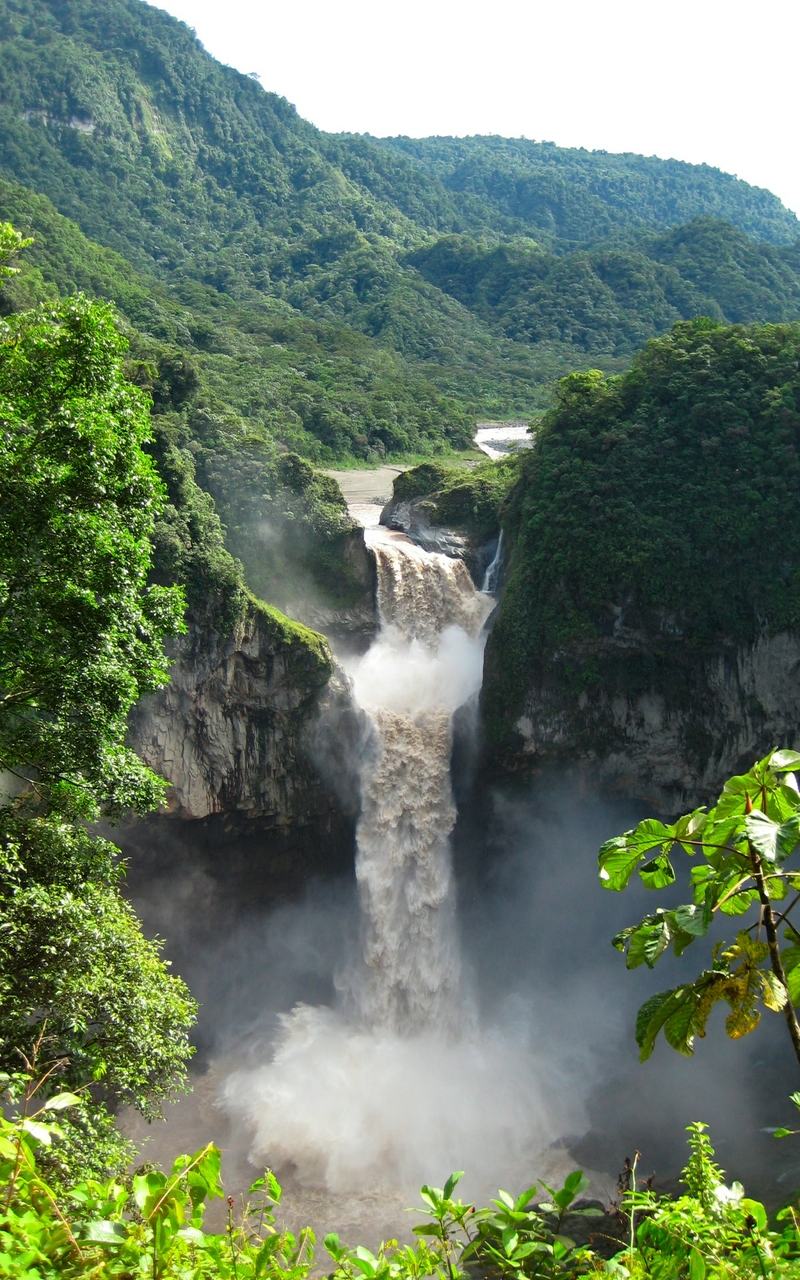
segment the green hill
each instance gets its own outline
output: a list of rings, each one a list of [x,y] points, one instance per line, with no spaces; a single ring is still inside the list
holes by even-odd
[[[797,219],[771,195],[709,167],[496,138],[386,139],[322,133],[300,118],[288,102],[208,56],[187,26],[139,0],[7,0],[0,14],[0,212],[37,235],[36,263],[45,286],[86,288],[115,298],[138,333],[173,347],[198,370],[204,404],[246,419],[263,438],[319,461],[431,453],[465,445],[475,416],[520,416],[548,405],[551,381],[573,368],[595,364],[616,372],[644,339],[701,310],[720,319],[778,321],[797,317],[800,268]]]

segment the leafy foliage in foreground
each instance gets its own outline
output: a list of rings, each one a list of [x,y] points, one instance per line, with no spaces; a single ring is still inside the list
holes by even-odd
[[[150,428],[144,397],[123,378],[123,343],[108,307],[79,298],[0,321],[0,760],[7,768],[34,771],[39,786],[65,781],[98,789],[104,803],[150,807],[159,790],[154,778],[123,745],[128,711],[139,697],[167,680],[162,645],[164,636],[180,627],[182,597],[176,589],[147,585],[152,525],[164,502],[163,487],[142,448]]]
[[[789,917],[800,899],[800,869],[791,862],[800,842],[800,797],[793,773],[800,768],[800,752],[776,749],[745,774],[728,779],[715,807],[697,809],[671,824],[647,818],[633,829],[606,842],[599,852],[600,883],[609,890],[622,891],[636,872],[647,889],[668,890],[677,880],[673,856],[703,857],[690,868],[691,902],[657,910],[615,936],[612,944],[625,955],[628,970],[644,964],[651,968],[670,950],[679,956],[708,933],[717,914],[737,918],[758,912],[756,919],[738,931],[734,943],[716,941],[708,964],[695,979],[651,997],[638,1012],[636,1037],[642,1060],[650,1057],[659,1033],[680,1053],[692,1054],[695,1038],[704,1036],[709,1015],[719,1001],[730,1007],[725,1026],[732,1039],[746,1035],[760,1023],[762,1008],[783,1013],[795,1054],[800,1063],[800,1031],[794,1007],[800,1004],[800,935]]]
[[[164,639],[181,628],[183,599],[180,587],[150,584],[153,528],[166,517],[166,492],[144,448],[151,428],[144,395],[123,376],[124,343],[109,306],[77,297],[0,320],[0,913],[0,1067],[12,1072],[32,1047],[50,1062],[45,1093],[65,1084],[90,1090],[95,1105],[74,1122],[67,1116],[58,1177],[77,1167],[105,1173],[128,1154],[110,1118],[112,1109],[129,1102],[150,1114],[183,1082],[190,1049],[187,1033],[196,1009],[183,983],[170,974],[119,891],[121,868],[114,845],[88,833],[86,822],[133,807],[143,813],[160,799],[166,786],[125,745],[128,713],[139,696],[167,681]],[[11,229],[0,225],[0,258],[22,246]]]
[[[800,1276],[800,1237],[793,1209],[784,1210],[771,1225],[763,1205],[746,1197],[740,1184],[725,1185],[703,1125],[689,1126],[691,1156],[683,1175],[686,1194],[674,1200],[636,1186],[636,1160],[629,1167],[626,1191],[615,1218],[578,1199],[588,1184],[580,1170],[569,1174],[559,1189],[536,1184],[515,1197],[501,1190],[490,1206],[480,1209],[454,1196],[461,1173],[453,1173],[442,1187],[422,1186],[424,1222],[415,1227],[416,1244],[403,1246],[391,1240],[374,1252],[362,1246],[348,1247],[332,1232],[324,1240],[331,1280],[458,1280],[478,1269],[512,1280],[538,1280],[597,1275],[664,1280],[746,1280]],[[0,1274],[32,1280],[81,1280],[88,1276],[169,1280],[303,1280],[320,1269],[314,1234],[308,1227],[296,1235],[276,1228],[275,1214],[282,1188],[270,1170],[252,1184],[240,1213],[227,1197],[227,1226],[220,1233],[204,1229],[206,1204],[225,1196],[219,1150],[211,1143],[191,1155],[179,1155],[168,1172],[145,1167],[129,1180],[85,1178],[62,1188],[45,1175],[47,1156],[62,1140],[63,1116],[84,1107],[73,1093],[54,1095],[38,1110],[31,1081],[13,1117],[0,1120]],[[569,1225],[593,1218],[604,1226],[587,1245],[578,1245],[568,1234]],[[25,1081],[5,1079],[13,1094]]]

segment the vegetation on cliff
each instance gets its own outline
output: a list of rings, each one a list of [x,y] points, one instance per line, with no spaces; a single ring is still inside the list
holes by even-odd
[[[800,542],[786,516],[800,498],[800,362],[800,327],[793,325],[727,326],[701,320],[676,325],[668,336],[650,341],[625,375],[610,379],[597,370],[574,374],[560,382],[554,408],[543,420],[532,449],[522,457],[520,479],[511,496],[507,520],[509,568],[505,593],[489,646],[484,704],[496,741],[511,731],[527,690],[545,670],[572,692],[617,684],[605,665],[612,637],[639,633],[655,656],[681,648],[685,662],[718,648],[721,640],[739,642],[800,624]]]
[[[396,503],[423,499],[425,511],[431,524],[445,526],[464,533],[478,544],[499,533],[503,505],[518,475],[518,454],[498,461],[487,459],[472,466],[456,465],[436,462],[424,463],[399,474],[394,481],[392,501]]]

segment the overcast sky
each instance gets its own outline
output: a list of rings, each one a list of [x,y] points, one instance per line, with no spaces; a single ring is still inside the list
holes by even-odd
[[[160,0],[159,6],[187,22],[214,56],[246,73],[257,72],[264,87],[289,99],[305,117],[324,130],[413,135],[490,133],[553,141],[562,145],[650,154],[712,164],[775,193],[800,214],[798,54],[800,47],[800,0],[548,0],[487,0],[479,6],[468,0],[279,0]]]

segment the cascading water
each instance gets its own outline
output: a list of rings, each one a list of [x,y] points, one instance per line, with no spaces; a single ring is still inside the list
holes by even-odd
[[[362,774],[362,815],[358,826],[356,870],[363,916],[363,968],[355,987],[357,1011],[365,1024],[405,1032],[457,1022],[464,1016],[449,839],[456,817],[450,781],[451,725],[453,713],[479,686],[482,645],[479,632],[488,611],[488,600],[476,592],[463,562],[423,552],[405,539],[378,529],[369,535],[377,563],[381,632],[378,642],[354,672],[354,695],[373,720],[376,750]]]
[[[410,1197],[421,1181],[443,1177],[454,1168],[470,1169],[487,1195],[501,1179],[526,1178],[540,1153],[574,1120],[544,1104],[531,1032],[517,1007],[496,1011],[490,1025],[481,1026],[461,965],[449,837],[456,818],[450,775],[453,714],[480,688],[483,642],[481,629],[493,602],[475,589],[464,563],[421,550],[402,535],[373,527],[366,534],[377,561],[381,631],[367,654],[349,665],[354,695],[371,723],[370,743],[362,765],[362,812],[358,826],[356,868],[361,914],[360,955],[336,981],[342,996],[339,1008],[298,1007],[281,1017],[281,1030],[267,1064],[230,1075],[223,1089],[227,1111],[245,1124],[253,1163],[294,1168],[297,1181],[306,1187],[353,1194],[381,1187]]]
[[[482,592],[491,594],[495,592],[499,584],[503,553],[503,531],[501,530],[499,536],[494,556],[487,566],[482,583]]]

